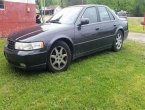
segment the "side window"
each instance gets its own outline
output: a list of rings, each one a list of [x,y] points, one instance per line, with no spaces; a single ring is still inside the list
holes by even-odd
[[[108,10],[109,15],[111,20],[115,20],[115,18],[112,13]]]
[[[98,8],[100,14],[100,18],[101,22],[104,21],[109,21],[110,19],[110,17],[105,7],[101,6],[102,7],[98,7]]]
[[[89,19],[89,24],[94,23],[98,22],[97,21],[97,11],[95,7],[89,7],[91,8],[87,8],[84,13],[82,17],[82,18],[86,18]]]
[[[0,9],[3,9],[4,7],[4,5],[3,0],[0,0]]]

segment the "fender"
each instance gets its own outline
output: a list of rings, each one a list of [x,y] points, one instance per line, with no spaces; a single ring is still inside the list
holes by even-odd
[[[122,30],[123,31],[123,35],[124,34],[124,30],[122,26],[120,26],[116,29],[115,34],[116,35],[118,34],[116,33],[120,30]]]
[[[49,42],[48,43],[49,47],[46,48],[49,50],[53,44],[57,41],[61,39],[65,39],[69,41],[74,48],[74,45],[72,44],[74,44],[72,39],[70,39],[72,38],[65,35],[60,35],[55,37]]]

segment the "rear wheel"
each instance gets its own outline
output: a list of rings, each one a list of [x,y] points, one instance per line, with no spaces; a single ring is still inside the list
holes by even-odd
[[[48,55],[48,69],[52,72],[59,72],[67,70],[70,64],[71,60],[71,52],[69,47],[65,42],[61,41],[57,41],[52,47],[50,50],[49,54]]]
[[[121,50],[123,45],[123,33],[120,31],[119,30],[116,36],[115,40],[113,44],[113,49],[112,47],[113,51],[115,51],[116,52]]]

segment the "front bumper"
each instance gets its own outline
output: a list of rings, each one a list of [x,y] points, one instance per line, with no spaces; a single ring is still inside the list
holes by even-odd
[[[47,51],[43,51],[43,52],[39,50],[27,51],[21,51],[15,50],[11,50],[6,47],[4,49],[4,54],[8,62],[12,65],[19,68],[26,69],[46,69],[47,59]]]

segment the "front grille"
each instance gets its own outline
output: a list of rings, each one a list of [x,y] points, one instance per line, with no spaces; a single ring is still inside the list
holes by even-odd
[[[8,40],[8,48],[12,50],[16,49],[15,48],[15,42],[14,41]]]

